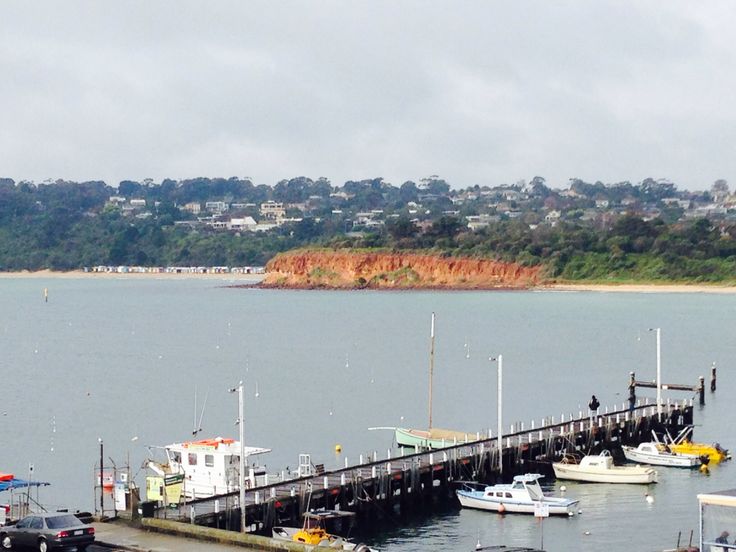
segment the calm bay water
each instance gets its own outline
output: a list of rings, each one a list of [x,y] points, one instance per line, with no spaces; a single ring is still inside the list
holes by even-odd
[[[35,465],[35,477],[53,483],[40,494],[47,503],[86,509],[93,508],[92,469],[99,454],[98,437],[104,440],[106,454],[122,465],[129,456],[135,474],[148,454],[147,445],[163,445],[192,436],[194,390],[209,396],[202,424],[204,436],[236,436],[237,399],[226,391],[242,378],[246,384],[246,442],[274,449],[265,461],[272,472],[297,465],[298,453],[311,453],[313,462],[332,467],[377,449],[382,457],[393,442],[390,432],[368,431],[369,426],[426,426],[430,312],[437,312],[434,425],[476,432],[496,425],[495,367],[487,358],[504,354],[504,419],[507,424],[582,410],[594,392],[605,406],[625,402],[629,370],[642,379],[655,378],[655,341],[649,327],[662,327],[663,381],[694,384],[715,360],[719,368],[719,389],[696,414],[696,438],[736,449],[734,394],[736,295],[525,292],[368,292],[275,291],[228,288],[228,280],[82,279],[0,279],[0,470],[26,476],[30,462]],[[568,485],[567,495],[581,499],[582,516],[544,521],[544,538],[546,550],[586,551],[621,548],[648,551],[674,546],[678,531],[697,531],[697,493],[734,488],[734,467],[729,463],[714,468],[710,477],[684,470],[660,470],[660,483],[651,489],[655,502],[647,504],[642,486]],[[505,516],[458,509],[386,531],[373,542],[384,550],[472,550],[479,536],[484,544],[540,545],[541,529],[537,521],[526,516]],[[43,288],[49,288],[49,303],[43,301]],[[335,444],[342,445],[342,455],[334,455]]]

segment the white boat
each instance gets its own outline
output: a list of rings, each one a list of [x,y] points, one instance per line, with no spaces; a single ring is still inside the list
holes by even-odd
[[[239,490],[239,467],[240,441],[218,437],[214,439],[206,439],[172,444],[164,447],[166,462],[147,461],[147,465],[157,476],[147,478],[147,495],[150,500],[160,499],[168,503],[178,502],[178,496],[182,495],[189,499],[210,497]],[[256,476],[264,470],[251,466],[245,476],[246,486],[256,486]],[[271,449],[248,446],[244,446],[246,462],[249,457],[270,452]],[[160,490],[161,486],[166,487],[181,486],[173,494],[167,487],[164,499]]]
[[[324,549],[343,550],[357,552],[376,552],[364,544],[351,542],[349,539],[327,532],[326,526],[330,521],[335,520],[341,522],[347,519],[351,521],[355,514],[353,512],[329,510],[319,510],[304,513],[304,523],[301,528],[280,526],[272,527],[272,537],[277,540],[281,540],[303,544],[307,550]]]
[[[702,463],[698,455],[671,452],[665,444],[650,442],[640,443],[636,448],[630,446],[622,445],[622,447],[625,457],[630,461],[656,465],[675,467],[694,468],[700,466]]]
[[[499,484],[485,487],[481,490],[468,487],[456,490],[457,497],[463,507],[494,511],[501,513],[509,512],[535,514],[535,507],[546,505],[549,515],[574,515],[578,501],[564,498],[545,496],[538,482],[543,476],[539,474],[525,474],[514,477],[512,484]]]
[[[555,475],[559,479],[564,479],[588,482],[646,484],[657,482],[657,471],[650,467],[638,466],[615,466],[608,450],[598,455],[585,455],[578,463],[574,457],[564,456],[561,462],[552,463]]]

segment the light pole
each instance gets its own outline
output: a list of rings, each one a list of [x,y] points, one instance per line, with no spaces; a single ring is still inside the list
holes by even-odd
[[[103,444],[103,440],[100,436],[98,439],[100,451],[100,466],[99,470],[100,490],[100,520],[102,520],[104,516],[104,494],[103,471],[103,463],[104,451]]]
[[[502,432],[503,428],[502,421],[502,382],[503,368],[502,355],[498,355],[498,358],[490,357],[490,362],[497,361],[497,437],[499,460],[499,473],[503,473],[502,452]]]
[[[435,317],[435,313],[433,311],[431,319],[431,332],[430,355],[429,384],[429,401],[428,406],[429,414],[428,429],[431,437],[432,424],[433,422],[432,418],[433,382],[434,360]]]
[[[238,392],[238,418],[237,423],[239,427],[239,492],[240,520],[241,518],[240,529],[241,532],[245,532],[245,464],[244,421],[244,388],[243,383],[241,380],[237,387],[229,389],[230,393]]]
[[[648,330],[656,332],[656,382],[657,394],[656,396],[658,421],[661,421],[662,408],[661,391],[661,328],[651,328]]]

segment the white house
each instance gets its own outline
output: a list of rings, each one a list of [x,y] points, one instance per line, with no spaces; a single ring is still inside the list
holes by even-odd
[[[255,231],[257,226],[256,221],[252,217],[249,216],[241,218],[231,218],[226,227],[230,230],[234,230]]]

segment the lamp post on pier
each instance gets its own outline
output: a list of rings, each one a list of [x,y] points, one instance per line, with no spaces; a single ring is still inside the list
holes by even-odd
[[[244,415],[244,387],[241,380],[237,386],[228,390],[232,393],[238,392],[238,416],[237,423],[239,427],[239,483],[240,529],[241,532],[245,532],[245,470]]]
[[[662,409],[661,386],[661,328],[651,328],[648,330],[656,332],[656,382],[657,394],[656,396],[658,421],[661,421]]]
[[[503,427],[502,422],[502,389],[503,361],[502,355],[498,355],[498,357],[489,357],[491,362],[497,361],[497,437],[499,460],[499,473],[503,473],[502,438]]]

